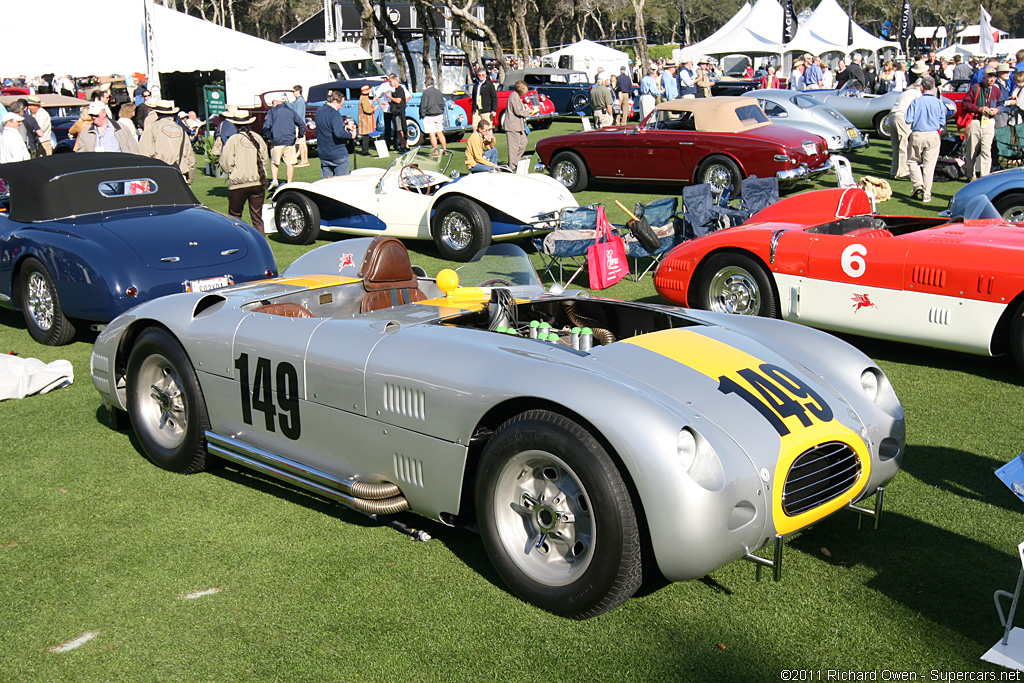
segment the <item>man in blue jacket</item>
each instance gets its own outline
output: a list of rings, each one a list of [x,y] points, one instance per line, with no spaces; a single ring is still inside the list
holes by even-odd
[[[317,109],[315,116],[317,135],[317,146],[320,159],[322,178],[345,175],[350,174],[350,160],[347,143],[355,138],[356,124],[351,120],[346,124],[339,111],[345,101],[340,91],[330,90],[327,95],[326,102]]]
[[[278,176],[280,163],[283,159],[286,166],[286,178],[288,183],[293,182],[294,168],[297,161],[296,144],[296,129],[305,131],[305,121],[301,118],[287,105],[285,95],[279,94],[273,101],[273,106],[266,116],[263,127],[263,137],[268,140],[271,150],[271,161],[272,181],[267,190],[272,190],[279,186]]]

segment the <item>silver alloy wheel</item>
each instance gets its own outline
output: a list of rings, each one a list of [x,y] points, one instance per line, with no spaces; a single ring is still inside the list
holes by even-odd
[[[443,217],[440,227],[440,238],[445,245],[456,251],[464,251],[470,244],[473,237],[473,224],[471,218],[460,211],[451,211]]]
[[[1024,206],[1016,205],[1007,208],[1003,213],[1003,217],[1006,221],[1017,223],[1024,222]]]
[[[301,207],[295,203],[290,201],[283,204],[280,210],[280,219],[278,222],[278,229],[289,237],[297,239],[305,228],[306,219]]]
[[[708,166],[703,175],[703,182],[709,184],[716,192],[720,193],[732,183],[732,174],[729,168],[725,164],[719,163],[715,163]]]
[[[185,404],[182,391],[182,383],[175,369],[167,358],[159,354],[152,354],[143,361],[135,378],[137,393],[139,397],[139,412],[142,424],[135,427],[146,430],[149,437],[163,448],[170,450],[179,446],[185,437],[188,425]]]
[[[532,450],[519,453],[504,464],[497,478],[494,493],[494,516],[499,537],[509,556],[531,580],[549,586],[564,586],[578,580],[591,564],[596,540],[596,523],[588,493],[576,475],[561,459],[545,451]]]
[[[562,160],[556,164],[552,172],[552,176],[568,188],[574,187],[578,183],[580,176],[580,170],[574,162],[566,160]]]
[[[727,266],[716,272],[709,285],[708,296],[711,310],[715,312],[744,315],[757,315],[761,307],[761,293],[756,280],[752,274],[745,269],[737,266]]]
[[[47,284],[45,276],[39,270],[30,273],[26,286],[27,290],[27,304],[28,312],[37,327],[42,330],[46,331],[50,330],[54,323],[55,309],[52,293]]]

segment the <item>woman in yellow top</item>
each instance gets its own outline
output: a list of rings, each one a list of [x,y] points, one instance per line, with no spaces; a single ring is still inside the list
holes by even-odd
[[[363,85],[360,90],[361,94],[359,101],[358,128],[357,133],[360,138],[361,144],[361,151],[363,155],[369,155],[369,147],[371,139],[371,134],[376,131],[375,113],[376,105],[371,97],[371,89],[369,85]]]
[[[495,146],[496,142],[494,137],[492,124],[485,119],[481,118],[477,121],[475,132],[467,139],[466,158],[466,165],[471,173],[494,171],[498,171],[498,152]]]

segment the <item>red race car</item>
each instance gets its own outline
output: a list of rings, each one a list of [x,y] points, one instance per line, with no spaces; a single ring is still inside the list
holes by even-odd
[[[1018,225],[1004,221],[985,199],[968,208],[965,219],[873,215],[867,194],[857,188],[814,191],[787,198],[765,209],[740,226],[710,233],[680,245],[666,255],[654,276],[658,294],[676,304],[726,313],[777,317],[823,329],[983,355],[1011,352],[1024,370],[1024,272],[1020,267],[1020,255],[1024,245],[1024,233]]]
[[[537,153],[552,175],[574,192],[584,190],[592,177],[606,181],[636,181],[678,184],[687,183],[707,183],[721,190],[731,185],[738,194],[742,179],[749,176],[778,177],[782,187],[819,175],[829,169],[827,142],[819,136],[771,122],[754,99],[743,97],[715,97],[703,99],[677,99],[659,104],[640,125],[615,126],[546,138],[536,144]]]
[[[530,90],[527,94],[527,100],[524,104],[534,112],[528,119],[531,128],[540,129],[550,128],[552,120],[556,113],[556,107],[550,99],[534,90]],[[497,129],[504,129],[504,115],[509,96],[513,94],[513,90],[497,90],[497,110],[494,122]],[[471,98],[470,94],[471,90],[467,87],[467,92],[464,96],[454,99],[454,103],[466,111],[470,125],[476,126],[472,114]]]

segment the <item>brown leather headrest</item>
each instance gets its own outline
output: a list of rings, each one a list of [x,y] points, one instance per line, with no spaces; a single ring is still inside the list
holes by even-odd
[[[372,241],[363,260],[358,276],[362,278],[364,289],[368,291],[399,288],[417,288],[418,280],[412,267],[406,247],[396,237],[378,236]]]

